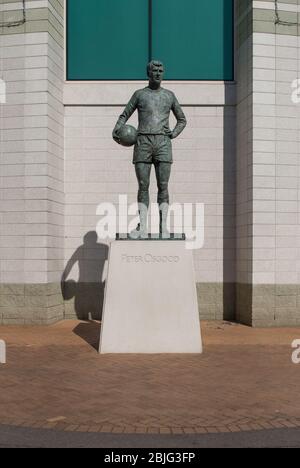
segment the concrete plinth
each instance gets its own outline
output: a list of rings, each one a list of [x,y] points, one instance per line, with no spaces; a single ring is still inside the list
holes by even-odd
[[[202,344],[192,252],[185,249],[185,241],[146,241],[120,241],[112,242],[109,257],[109,265],[104,304],[104,309],[100,345],[100,353],[202,353]]]

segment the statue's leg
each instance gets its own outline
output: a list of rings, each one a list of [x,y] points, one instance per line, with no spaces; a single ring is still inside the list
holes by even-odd
[[[158,190],[158,196],[157,201],[159,206],[160,220],[160,235],[164,238],[169,238],[170,234],[167,228],[167,221],[169,206],[169,195],[168,186],[170,178],[172,164],[167,162],[156,162],[155,166],[157,182]]]
[[[135,163],[135,169],[139,187],[138,192],[138,200],[140,220],[140,224],[137,229],[137,232],[139,232],[139,237],[148,237],[148,211],[150,199],[149,196],[149,192],[151,169],[151,163],[141,163]]]

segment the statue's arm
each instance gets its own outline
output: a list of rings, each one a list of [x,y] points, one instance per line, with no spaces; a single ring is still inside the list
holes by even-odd
[[[137,93],[136,91],[125,108],[123,112],[120,116],[117,122],[113,131],[113,139],[118,142],[119,142],[118,132],[126,123],[132,115],[136,109],[137,107]]]
[[[174,96],[174,100],[172,108],[172,110],[177,120],[177,123],[175,129],[173,130],[171,138],[173,139],[178,137],[186,127],[187,123],[186,117],[175,95]]]

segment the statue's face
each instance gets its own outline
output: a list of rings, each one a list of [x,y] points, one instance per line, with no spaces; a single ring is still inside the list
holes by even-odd
[[[164,69],[162,65],[160,66],[153,66],[149,73],[149,76],[150,82],[154,83],[157,85],[161,83],[163,79],[164,71]]]

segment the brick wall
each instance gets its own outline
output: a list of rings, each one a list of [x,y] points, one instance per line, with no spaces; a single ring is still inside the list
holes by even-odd
[[[198,98],[188,90],[187,84],[167,84],[163,85],[174,90],[183,106],[188,120],[188,126],[182,135],[173,142],[174,162],[170,186],[171,202],[192,203],[205,203],[205,244],[203,249],[195,251],[195,264],[198,286],[201,317],[208,319],[232,318],[234,314],[235,246],[234,216],[235,184],[235,113],[233,92],[229,90],[226,98],[226,87],[218,85],[197,84],[199,105],[190,105]],[[84,235],[95,230],[99,218],[96,214],[97,205],[103,202],[117,203],[119,194],[128,194],[129,203],[136,201],[137,185],[132,159],[132,150],[117,146],[111,137],[112,130],[126,102],[131,96],[133,89],[142,88],[147,83],[139,83],[131,85],[111,85],[122,91],[120,96],[111,90],[103,97],[103,84],[90,84],[88,90],[81,85],[67,85],[65,119],[65,147],[66,233],[65,256],[66,264],[83,242]],[[95,258],[103,259],[107,253],[106,244],[80,248],[76,255],[86,259],[75,263],[69,278],[83,283],[78,289],[78,294],[66,304],[67,315],[97,315],[95,302],[91,303],[89,311],[83,307],[79,296],[87,297],[91,289],[98,291],[99,285],[89,286],[90,281],[99,283],[99,271],[95,266]],[[156,201],[155,173],[152,173],[151,198]],[[136,115],[131,122],[137,126]],[[90,107],[89,100],[96,105]],[[228,297],[224,305],[224,296]],[[77,105],[68,106],[70,102]],[[211,102],[216,105],[207,106]]]
[[[237,304],[238,320],[257,326],[300,325],[299,280],[299,175],[299,108],[291,100],[292,82],[299,77],[299,1],[278,2],[278,17],[276,17],[275,2],[254,2],[253,12],[244,1],[240,12],[241,18],[250,17],[249,21],[240,26],[244,30],[243,39],[239,45],[239,53],[248,58],[239,62],[238,122],[243,115],[241,123],[237,130],[238,142],[238,242],[238,287]]]
[[[63,0],[55,0],[39,2],[35,0],[26,4],[26,22],[18,27],[1,27],[0,43],[1,57],[0,78],[6,82],[7,94],[6,104],[0,105],[1,113],[1,141],[0,166],[1,170],[0,183],[1,187],[0,210],[1,223],[0,230],[0,323],[48,323],[63,317],[63,309],[59,283],[63,264],[64,174],[63,105],[62,101],[63,81]],[[1,22],[22,19],[21,2],[15,3],[4,0],[0,2],[1,12]]]
[[[173,143],[175,160],[170,187],[172,201],[205,203],[205,246],[194,253],[201,317],[210,319],[231,318],[253,326],[300,325],[299,140],[300,106],[291,102],[291,83],[299,77],[299,26],[300,0],[279,1],[277,16],[274,0],[264,1],[237,0],[236,7],[236,84],[187,82],[164,83],[175,91],[187,114],[189,125],[180,138]],[[136,182],[131,161],[131,151],[119,148],[111,139],[111,130],[121,110],[135,89],[146,83],[63,83],[64,53],[63,0],[27,1],[27,23],[12,28],[2,27],[0,38],[0,78],[6,81],[8,103],[0,105],[1,150],[0,155],[0,323],[49,323],[63,317],[100,318],[106,269],[107,245],[94,237],[97,221],[96,206],[103,201],[117,202],[118,194],[129,194],[129,203],[136,198]],[[22,19],[21,2],[0,0],[0,22]],[[66,300],[63,306],[60,282],[65,267],[70,270],[64,291]],[[155,201],[155,177],[150,190]]]

